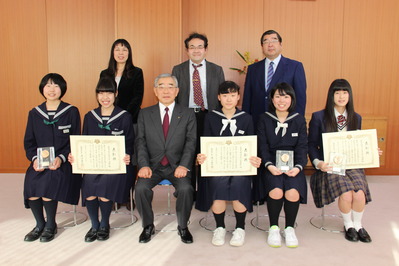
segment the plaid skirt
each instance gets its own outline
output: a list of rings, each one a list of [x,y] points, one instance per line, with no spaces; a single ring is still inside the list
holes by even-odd
[[[352,169],[350,170],[346,170],[346,175],[344,176],[333,174],[329,174],[325,172],[318,170],[311,176],[310,181],[310,185],[315,204],[317,208],[321,208],[325,205],[327,205],[335,201],[335,199],[345,192],[352,191],[356,192],[361,190],[365,193],[366,203],[370,202],[371,198],[369,189],[365,174],[364,169]]]

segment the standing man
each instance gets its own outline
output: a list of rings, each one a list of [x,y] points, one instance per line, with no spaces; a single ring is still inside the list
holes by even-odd
[[[218,95],[218,87],[225,79],[222,67],[205,60],[208,48],[208,40],[205,35],[197,33],[193,33],[184,41],[186,50],[189,60],[173,67],[172,75],[176,77],[180,85],[180,90],[177,98],[177,102],[182,105],[190,108],[194,110],[197,122],[197,132],[198,138],[197,142],[196,153],[199,153],[200,147],[199,142],[199,138],[203,133],[204,118],[206,113],[215,109],[219,106]],[[196,179],[200,176],[199,171],[200,168],[195,168],[195,161],[193,167],[192,184],[195,191],[196,189]]]
[[[143,230],[139,238],[139,243],[146,243],[151,240],[151,236],[155,231],[153,222],[154,218],[152,207],[153,192],[152,188],[156,186],[161,180],[166,179],[170,181],[175,188],[177,197],[176,206],[176,211],[178,223],[178,232],[183,243],[193,243],[193,238],[187,227],[188,222],[191,212],[193,201],[193,189],[190,182],[191,169],[194,157],[196,145],[196,123],[195,116],[193,111],[176,103],[175,99],[179,91],[177,79],[173,76],[169,74],[161,74],[155,79],[154,86],[154,91],[159,101],[158,104],[142,109],[138,117],[138,133],[136,141],[138,164],[138,178],[135,189],[135,198],[138,211],[142,219]]]
[[[260,40],[263,52],[266,58],[249,66],[246,78],[243,102],[243,111],[252,115],[256,126],[259,115],[267,111],[270,100],[269,92],[277,83],[285,82],[289,84],[294,88],[296,97],[296,106],[295,111],[305,116],[306,98],[306,79],[304,69],[302,63],[285,57],[281,55],[282,49],[282,39],[278,32],[271,30],[264,32]]]

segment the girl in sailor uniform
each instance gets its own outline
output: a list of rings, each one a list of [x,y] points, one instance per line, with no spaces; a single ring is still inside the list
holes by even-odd
[[[220,177],[206,177],[202,178],[201,195],[196,207],[203,211],[208,211],[211,207],[216,223],[216,228],[213,233],[212,244],[218,246],[224,245],[226,232],[224,220],[227,201],[231,201],[233,206],[236,219],[236,228],[230,241],[230,245],[235,246],[241,246],[244,244],[245,232],[245,219],[247,211],[252,211],[251,182],[251,177],[245,176],[224,176]],[[231,81],[225,81],[219,86],[218,97],[222,107],[207,114],[204,125],[204,136],[234,136],[255,135],[254,131],[252,117],[248,114],[236,108],[238,102],[240,98],[238,85]],[[258,168],[260,165],[261,159],[257,157],[251,157],[250,161],[252,165]],[[199,164],[203,164],[206,159],[206,154],[198,154],[197,159]]]
[[[127,166],[127,174],[84,174],[82,185],[82,197],[83,205],[86,207],[91,220],[92,226],[85,236],[85,242],[91,242],[97,239],[102,241],[109,239],[109,219],[112,209],[113,202],[124,203],[128,201],[128,195],[133,183],[133,170],[130,162],[133,151],[134,141],[135,136],[134,134],[131,115],[126,111],[114,105],[117,94],[117,89],[115,81],[110,78],[106,77],[100,79],[96,88],[96,94],[99,107],[88,112],[84,117],[83,130],[82,135],[106,135],[125,136],[125,144],[126,154],[123,160]],[[72,153],[68,159],[73,163],[74,159]],[[99,219],[99,208],[101,213],[101,222]]]
[[[24,140],[24,146],[27,158],[32,162],[26,172],[24,184],[24,193],[25,207],[31,209],[36,221],[36,225],[33,230],[25,236],[25,241],[33,241],[39,238],[41,242],[47,242],[52,240],[57,232],[56,215],[58,201],[76,205],[79,200],[79,196],[81,181],[81,175],[73,175],[71,165],[67,161],[67,157],[70,152],[70,145],[69,136],[72,135],[80,134],[80,116],[77,108],[60,100],[65,95],[67,88],[67,83],[61,75],[54,73],[50,73],[42,78],[38,89],[47,101],[32,109],[29,113],[27,125]],[[46,169],[39,169],[37,148],[54,147],[55,159]],[[46,149],[40,156],[48,158],[49,153]],[[46,214],[46,220],[44,217],[43,206]]]
[[[365,169],[353,169],[345,171],[345,176],[326,173],[331,171],[333,167],[324,161],[322,139],[322,133],[357,130],[361,129],[361,116],[354,111],[354,101],[351,87],[348,81],[344,79],[336,79],[330,86],[327,97],[325,109],[317,112],[313,112],[309,127],[309,156],[312,163],[317,171],[311,176],[310,185],[316,207],[320,208],[333,202],[338,196],[338,206],[344,221],[345,237],[347,240],[355,242],[359,241],[366,242],[371,242],[371,238],[368,233],[362,226],[362,220],[365,204],[371,201],[370,193],[364,170]],[[381,156],[382,151],[378,150]]]
[[[296,102],[295,93],[292,87],[286,83],[279,83],[270,92],[271,103],[270,101],[269,111],[259,116],[258,129],[257,133],[259,142],[259,148],[262,159],[262,163],[266,169],[264,177],[265,188],[267,195],[266,199],[270,225],[269,233],[267,243],[273,247],[281,247],[281,238],[278,220],[281,211],[284,205],[285,219],[285,227],[284,231],[286,247],[298,247],[298,242],[294,228],[295,222],[299,208],[299,203],[307,203],[307,188],[305,176],[303,170],[307,162],[307,139],[306,122],[304,117],[294,111]],[[285,172],[276,167],[276,150],[293,151],[293,168]]]

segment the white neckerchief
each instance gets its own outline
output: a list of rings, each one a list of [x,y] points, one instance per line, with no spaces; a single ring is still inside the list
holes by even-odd
[[[222,122],[223,126],[220,132],[220,135],[222,135],[222,132],[226,129],[228,124],[230,124],[230,129],[232,136],[234,136],[237,129],[236,122],[236,120],[234,119],[222,119]]]
[[[267,116],[268,115],[275,120],[276,120],[277,124],[276,128],[275,129],[275,134],[277,135],[281,127],[282,129],[282,135],[283,137],[286,133],[288,127],[288,123],[285,123],[290,120],[300,114],[296,113],[292,113],[294,114],[288,116],[285,121],[284,123],[280,123],[278,117],[273,114],[269,112],[266,112]]]

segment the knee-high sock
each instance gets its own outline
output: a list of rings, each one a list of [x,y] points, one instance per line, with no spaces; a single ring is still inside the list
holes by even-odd
[[[284,203],[285,221],[286,222],[285,227],[291,226],[289,227],[294,227],[294,226],[299,208],[300,202],[299,200],[295,202],[290,201],[286,199],[285,199]]]
[[[44,201],[43,199],[43,205],[46,212],[47,219],[45,227],[48,228],[55,229],[56,227],[56,215],[58,203],[59,202],[54,200],[48,201]]]
[[[341,214],[343,218],[344,225],[346,230],[350,228],[353,228],[354,226],[354,224],[352,218],[352,209],[349,213],[345,213],[341,212]]]
[[[234,210],[235,215],[236,219],[236,228],[240,228],[244,230],[245,230],[245,220],[247,212],[248,211],[241,212],[241,213]]]
[[[93,228],[98,230],[100,225],[99,218],[99,200],[96,198],[92,200],[86,200],[86,206],[90,219],[91,219],[92,227]]]
[[[270,227],[274,225],[278,226],[278,221],[281,210],[283,205],[284,199],[282,198],[277,200],[272,198],[268,196],[267,201],[267,207],[269,218],[270,223]]]
[[[40,230],[44,228],[45,224],[45,222],[43,210],[43,203],[41,198],[40,198],[36,200],[29,200],[29,205],[36,221],[36,228],[37,226]]]
[[[99,202],[101,213],[101,217],[100,228],[109,228],[109,219],[112,209],[113,201],[111,201],[105,202],[100,200]]]
[[[225,220],[224,222],[225,216],[225,212],[223,212],[219,214],[217,214],[213,212],[214,217],[216,222],[216,228],[220,227],[225,228]]]

